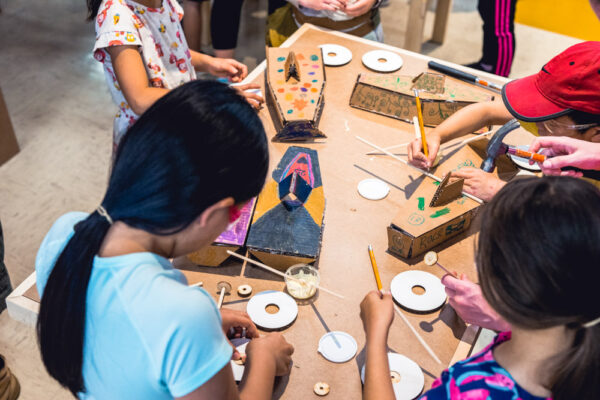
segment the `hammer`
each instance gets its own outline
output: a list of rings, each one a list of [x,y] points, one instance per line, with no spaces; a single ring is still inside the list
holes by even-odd
[[[512,131],[520,127],[519,122],[515,119],[513,119],[505,124],[493,135],[488,144],[486,152],[486,159],[482,163],[480,168],[486,172],[492,172],[495,167],[495,161],[498,156],[508,152],[508,146],[503,143],[503,140],[506,135]]]
[[[493,135],[488,144],[486,152],[487,158],[482,163],[480,168],[486,172],[492,172],[495,167],[495,161],[497,157],[508,152],[511,147],[503,143],[504,137],[510,132],[521,126],[516,119],[513,119],[504,125]],[[563,170],[572,170],[582,172],[584,177],[594,180],[600,180],[600,171],[592,170],[583,170],[576,167],[572,167],[564,167]]]

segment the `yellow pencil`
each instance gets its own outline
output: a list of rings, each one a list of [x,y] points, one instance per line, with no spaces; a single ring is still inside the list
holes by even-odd
[[[378,269],[373,251],[373,249],[371,245],[369,243],[368,250],[371,262],[377,285],[378,290],[382,291],[382,286]]]
[[[422,111],[421,107],[421,103],[418,90],[414,88],[416,106],[417,110],[417,114],[421,136],[424,153],[427,158],[429,156],[428,152],[428,148],[426,140]]]

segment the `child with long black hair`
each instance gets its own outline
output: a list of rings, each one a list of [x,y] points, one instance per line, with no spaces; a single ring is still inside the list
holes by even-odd
[[[483,210],[476,252],[476,264],[483,294],[493,309],[512,325],[512,332],[501,332],[491,345],[479,353],[450,367],[421,398],[422,400],[457,399],[481,400],[516,399],[592,400],[600,398],[600,294],[598,290],[600,250],[600,190],[583,180],[567,177],[546,177],[516,180],[507,184]],[[387,335],[394,316],[392,295],[373,292],[366,296],[361,305],[361,313],[367,337],[366,376],[363,399],[394,399],[387,361]]]
[[[110,93],[119,110],[115,118],[113,130],[113,151],[115,151],[122,137],[142,113],[167,92],[186,82],[196,79],[196,71],[203,71],[219,77],[226,77],[236,84],[247,76],[247,66],[235,60],[215,58],[189,49],[180,22],[183,17],[183,10],[176,0],[87,0],[89,20],[95,20],[96,39],[94,50],[94,58],[102,63]],[[262,102],[262,98],[254,93],[243,91],[259,85],[242,85],[237,88],[256,107]]]
[[[169,92],[146,111],[128,132],[119,147],[107,190],[97,210],[91,213],[69,213],[59,218],[44,239],[36,259],[37,286],[42,297],[37,327],[43,362],[52,377],[81,399],[271,399],[274,376],[288,374],[293,349],[278,332],[259,338],[257,329],[245,313],[222,309],[220,314],[210,296],[201,288],[189,287],[183,274],[172,267],[169,259],[189,253],[209,244],[239,216],[239,207],[259,193],[265,181],[268,167],[267,139],[260,120],[252,108],[237,91],[218,82],[194,81]],[[232,328],[246,328],[248,337],[246,372],[238,393],[229,364],[233,350],[225,335]]]

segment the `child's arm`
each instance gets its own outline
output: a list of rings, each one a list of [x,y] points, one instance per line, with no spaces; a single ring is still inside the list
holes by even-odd
[[[206,72],[218,77],[229,78],[230,81],[234,83],[241,82],[248,74],[247,66],[233,59],[227,59],[217,58],[191,50],[190,49],[191,57],[191,62],[196,70]]]
[[[134,113],[140,115],[145,111],[157,100],[168,92],[168,89],[150,87],[148,81],[148,77],[141,57],[137,46],[131,46],[123,45],[121,46],[111,46],[106,48],[111,58],[114,72],[119,84],[120,89]]]
[[[422,146],[421,139],[416,139],[407,147],[408,155],[408,161],[412,164],[420,168],[428,168],[432,167],[438,152],[440,144],[467,134],[472,133],[486,126],[493,125],[501,125],[511,120],[513,117],[502,102],[483,102],[473,104],[463,108],[444,121],[432,131],[427,134],[427,141],[429,153],[429,157],[426,157],[422,151]]]
[[[394,318],[393,301],[390,292],[383,294],[378,291],[371,291],[363,300],[361,304],[361,317],[366,335],[366,354],[365,377],[363,392],[363,400],[391,400],[395,399],[394,393],[390,378],[390,373],[387,352],[387,341],[389,329]]]
[[[207,382],[189,394],[178,398],[178,400],[207,400],[212,399],[235,400],[271,400],[275,376],[287,375],[290,371],[291,361],[291,356],[294,350],[292,345],[288,343],[280,333],[272,333],[265,336],[251,340],[246,347],[247,360],[244,373],[238,392],[229,363]]]

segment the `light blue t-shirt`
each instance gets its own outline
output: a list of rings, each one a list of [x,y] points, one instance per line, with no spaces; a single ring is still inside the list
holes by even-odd
[[[83,370],[86,393],[79,394],[81,399],[169,399],[186,395],[205,383],[230,361],[232,350],[221,328],[221,317],[212,298],[202,288],[188,287],[185,276],[173,267],[167,259],[151,253],[136,253],[114,257],[95,257],[87,293]],[[64,215],[56,221],[42,243],[36,259],[37,286],[41,296],[54,263],[73,234],[74,224],[88,217],[87,213],[73,212]]]

